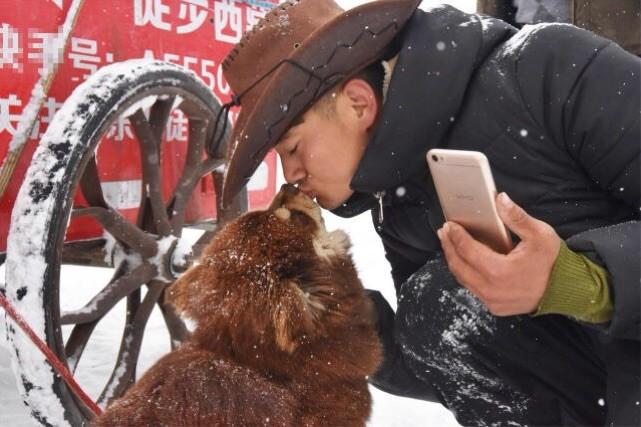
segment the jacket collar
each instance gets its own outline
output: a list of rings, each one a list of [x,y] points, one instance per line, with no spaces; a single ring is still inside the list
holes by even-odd
[[[497,44],[515,31],[513,27],[499,20],[464,13],[450,6],[442,6],[426,11],[417,10],[404,33],[398,58],[378,125],[350,185],[356,192],[373,194],[397,186],[426,167],[424,154],[431,148],[443,145],[449,131],[455,122],[470,82],[479,64]]]
[[[355,192],[351,198],[332,212],[338,216],[351,217],[378,206],[381,201],[375,196],[406,181],[410,177],[420,175],[426,166],[425,155],[430,148],[444,145],[449,131],[456,122],[457,115],[463,104],[468,87],[476,70],[495,47],[516,32],[515,28],[504,22],[490,17],[464,13],[450,6],[444,5],[425,11],[417,10],[398,40],[399,52],[378,124],[350,185]]]

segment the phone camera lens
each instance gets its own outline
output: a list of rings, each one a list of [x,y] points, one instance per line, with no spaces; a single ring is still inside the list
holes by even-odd
[[[433,161],[438,162],[439,159],[437,155],[432,155],[432,157]]]

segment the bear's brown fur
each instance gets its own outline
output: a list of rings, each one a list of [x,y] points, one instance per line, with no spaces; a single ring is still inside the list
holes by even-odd
[[[343,231],[326,232],[317,204],[292,186],[284,186],[268,210],[248,213],[224,227],[206,249],[198,262],[168,289],[168,300],[182,313],[196,322],[196,328],[187,341],[157,362],[123,397],[113,403],[104,414],[92,423],[97,426],[205,425],[210,426],[364,426],[370,413],[371,399],[365,378],[374,372],[381,359],[382,350],[372,323],[372,307],[359,280],[348,251],[350,243]]]

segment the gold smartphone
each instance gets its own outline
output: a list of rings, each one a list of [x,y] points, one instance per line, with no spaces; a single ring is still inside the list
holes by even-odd
[[[497,193],[487,157],[482,153],[474,151],[439,149],[430,149],[427,154],[427,161],[444,215],[446,220],[456,222],[465,228],[473,237],[496,251],[504,254],[509,252],[513,246],[511,238],[505,226],[499,217],[496,206],[496,199]]]

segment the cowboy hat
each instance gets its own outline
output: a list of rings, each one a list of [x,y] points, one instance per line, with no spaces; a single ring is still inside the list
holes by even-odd
[[[277,143],[295,119],[326,91],[381,58],[389,45],[415,11],[422,0],[377,0],[346,11],[331,0],[291,0],[271,10],[232,50],[222,64],[224,75],[234,94],[234,102],[242,107],[232,134],[228,150],[228,161],[223,186],[222,202],[225,206],[246,184],[269,150]]]

